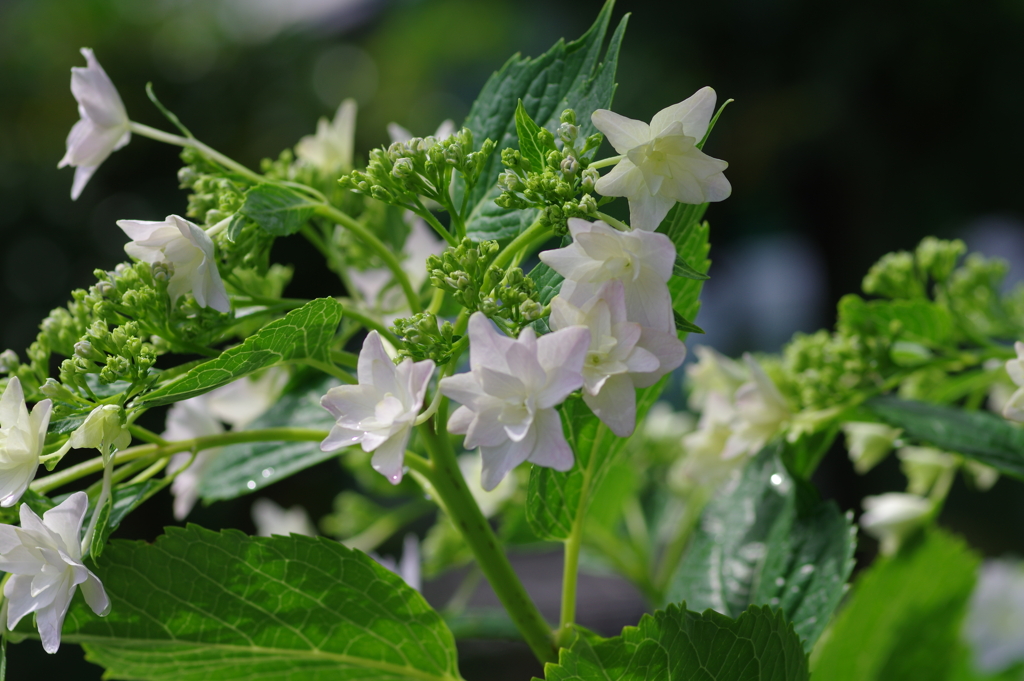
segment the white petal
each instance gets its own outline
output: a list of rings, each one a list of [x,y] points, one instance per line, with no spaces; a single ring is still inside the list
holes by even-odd
[[[386,477],[385,478],[394,485],[400,483],[403,475],[404,455],[411,432],[411,428],[406,427],[379,446],[374,452],[371,462],[372,468]]]
[[[36,621],[38,630],[43,647],[46,652],[52,654],[59,649],[62,626],[69,608],[76,587],[70,583],[70,579],[65,578],[65,583],[56,587],[53,601],[36,612]]]
[[[716,101],[716,92],[710,87],[704,87],[685,100],[660,111],[652,118],[650,126],[653,136],[658,136],[676,122],[680,122],[686,135],[693,137],[699,142],[705,135],[711,119],[714,113]]]
[[[677,368],[683,363],[686,353],[686,347],[675,334],[644,327],[637,346],[653,354],[659,361],[659,366],[655,371],[631,374],[635,386],[639,388],[648,387],[658,381],[661,377]]]
[[[470,371],[443,378],[439,383],[439,388],[442,394],[460,403],[474,408],[486,395],[481,386],[477,375]]]
[[[560,368],[571,372],[579,373],[582,369],[586,351],[591,339],[589,330],[584,326],[573,326],[542,336],[538,341],[538,359],[541,367],[548,372]]]
[[[628,437],[634,432],[636,417],[636,390],[633,382],[626,374],[619,374],[608,377],[597,395],[584,394],[583,398],[585,402],[599,419],[605,423],[617,437]]]
[[[623,159],[607,174],[599,178],[594,187],[595,191],[600,195],[612,197],[632,197],[650,194],[643,171],[628,159]]]
[[[669,211],[676,204],[674,199],[658,196],[642,195],[629,197],[630,217],[630,224],[633,228],[652,232],[656,230]]]
[[[86,580],[80,584],[84,598],[86,602],[96,615],[101,616],[105,616],[110,613],[111,604],[103,586],[99,579],[90,571]]]
[[[470,340],[470,363],[473,368],[487,366],[508,373],[509,367],[506,358],[516,341],[498,332],[484,314],[476,311],[470,318],[468,329]]]
[[[83,166],[77,166],[70,195],[72,200],[77,200],[91,177],[99,166]]]
[[[80,535],[82,524],[88,505],[88,495],[81,490],[70,495],[67,499],[57,506],[45,512],[42,518],[44,524],[63,539],[66,549],[75,559],[80,559]]]
[[[0,399],[0,427],[9,428],[28,420],[28,412],[25,402],[23,389],[17,376],[11,378]]]
[[[365,433],[360,431],[336,425],[332,428],[327,438],[322,441],[320,447],[321,451],[328,452],[361,443],[363,441]]]
[[[574,461],[573,452],[565,437],[560,417],[557,411],[553,409],[542,409],[537,412],[535,419],[535,430],[537,434],[536,444],[529,457],[530,461],[537,465],[551,468],[557,471],[567,471],[572,468]]]
[[[42,604],[39,600],[30,596],[32,575],[24,574],[17,574],[12,576],[4,586],[4,595],[8,599],[7,618],[7,629],[13,629],[24,616],[38,609]]]
[[[99,124],[108,127],[127,125],[128,119],[123,103],[115,87],[89,48],[81,48],[81,54],[86,58],[87,67],[72,67],[71,91],[76,100],[88,116]]]
[[[649,142],[652,136],[651,127],[644,122],[628,118],[609,110],[599,109],[592,113],[591,118],[593,125],[604,134],[609,143],[613,146],[618,154],[625,154],[631,149]]]
[[[465,434],[469,428],[475,416],[474,412],[464,406],[460,406],[450,415],[447,428],[450,433],[459,434]]]

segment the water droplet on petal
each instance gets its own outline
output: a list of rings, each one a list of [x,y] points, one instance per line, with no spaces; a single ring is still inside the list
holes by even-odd
[[[274,472],[274,468],[270,467],[269,467],[262,470],[261,474],[263,478],[269,478]]]
[[[256,487],[256,483],[257,484],[255,480],[251,480],[247,482],[247,488],[253,491]]]

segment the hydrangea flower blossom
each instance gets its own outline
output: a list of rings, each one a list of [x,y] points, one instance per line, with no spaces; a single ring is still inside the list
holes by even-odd
[[[151,264],[164,262],[173,265],[168,290],[172,303],[190,290],[201,307],[209,307],[226,314],[231,308],[227,293],[217,267],[212,240],[200,227],[176,215],[170,215],[163,221],[147,221],[120,220],[116,223],[133,241],[123,247],[129,256]]]
[[[743,357],[753,379],[739,387],[733,397],[733,402],[736,415],[733,432],[721,455],[728,459],[746,454],[750,455],[755,454],[779,431],[792,414],[787,403],[775,384],[751,355],[747,352]]]
[[[842,424],[842,429],[845,434],[849,457],[858,473],[863,474],[867,472],[882,460],[893,448],[896,441],[902,433],[902,429],[891,427],[882,423],[864,422],[847,422]]]
[[[861,526],[867,533],[880,541],[881,552],[885,555],[892,555],[897,551],[901,543],[912,531],[925,523],[933,510],[933,503],[928,499],[912,494],[891,492],[875,496],[866,496],[861,503],[865,511],[859,521]]]
[[[48,399],[38,402],[30,413],[27,408],[22,387],[17,377],[12,377],[0,398],[0,507],[11,507],[18,501],[36,475],[52,411],[52,402]]]
[[[107,458],[115,450],[120,450],[129,446],[132,439],[130,432],[123,426],[121,419],[123,409],[115,405],[103,405],[92,410],[81,425],[73,431],[69,439],[65,444],[56,454],[62,455],[71,449],[97,449]]]
[[[1019,561],[997,559],[984,561],[979,571],[977,583],[971,596],[963,630],[964,637],[971,646],[975,669],[987,675],[1002,672],[1016,663],[1024,661],[1024,638],[1021,634],[1024,629],[1024,565]]]
[[[102,162],[113,152],[127,145],[130,140],[130,122],[122,101],[115,87],[89,48],[82,48],[81,53],[87,61],[87,67],[72,67],[71,91],[78,103],[80,119],[72,128],[66,141],[66,152],[57,167],[72,166],[76,168],[71,194],[72,200],[77,200],[88,181]]]
[[[403,478],[404,453],[415,421],[422,407],[427,387],[435,367],[434,361],[428,360],[414,362],[407,358],[396,366],[388,355],[379,334],[372,330],[365,339],[357,364],[358,385],[344,385],[331,388],[321,400],[321,405],[335,416],[336,422],[328,436],[320,445],[325,452],[360,443],[365,452],[374,452],[370,465],[395,485]]]
[[[564,401],[569,394],[583,385],[582,368],[590,338],[590,330],[581,326],[569,327],[537,338],[532,328],[524,329],[517,340],[506,337],[496,330],[484,314],[477,312],[470,317],[469,327],[471,371],[441,379],[440,386],[441,393],[463,404],[449,417],[449,432],[466,435],[465,447],[480,448],[483,462],[481,483],[485,490],[493,490],[511,469],[525,461],[562,471],[569,470],[573,464],[573,453],[564,435],[560,417],[554,407]]]
[[[675,203],[697,204],[725,200],[731,193],[731,186],[722,172],[729,166],[726,162],[710,157],[697,147],[707,131],[715,108],[716,94],[712,88],[706,86],[686,100],[658,112],[648,124],[602,109],[594,111],[591,118],[594,125],[623,158],[610,172],[596,181],[595,190],[601,195],[627,197],[629,201],[631,226],[635,229],[654,231]]]
[[[740,386],[750,380],[749,372],[744,364],[725,356],[708,346],[698,345],[693,349],[698,361],[687,366],[686,374],[690,392],[687,405],[695,412],[703,411],[710,395],[714,392],[730,398]]]
[[[35,612],[38,630],[44,650],[52,654],[59,649],[62,626],[76,589],[81,586],[86,603],[98,616],[109,614],[110,602],[100,580],[83,564],[80,534],[89,499],[85,492],[77,491],[57,506],[45,512],[41,520],[26,503],[20,506],[21,527],[0,524],[0,569],[12,575],[4,588],[4,596],[8,599],[6,627],[13,629],[26,614]]]
[[[672,275],[677,250],[671,240],[663,234],[635,230],[627,232],[619,231],[600,221],[590,222],[580,219],[568,219],[568,228],[574,242],[565,247],[539,253],[539,259],[564,277],[560,295],[579,304],[595,295],[603,283],[615,279],[623,282],[628,321],[656,330],[674,333],[675,325],[671,297],[666,284]]]
[[[349,98],[342,101],[332,122],[325,117],[319,119],[315,135],[302,137],[295,147],[296,156],[326,174],[350,172],[353,166],[353,152],[357,105],[354,99]]]
[[[196,453],[194,461],[190,452],[183,452],[173,455],[169,461],[167,469],[170,474],[178,473],[171,484],[171,492],[174,499],[172,506],[175,519],[179,521],[184,520],[193,508],[199,496],[198,488],[203,475],[220,452],[222,448],[211,448]],[[208,401],[211,393],[174,403],[167,413],[165,428],[162,436],[165,440],[174,441],[217,435],[224,433],[224,427],[214,416]],[[178,472],[192,460],[188,468]]]
[[[1024,342],[1017,341],[1014,346],[1017,357],[1006,362],[1005,368],[1011,379],[1018,388],[1006,402],[1003,406],[1003,415],[1008,419],[1024,423]]]
[[[286,536],[295,534],[314,537],[318,534],[306,509],[299,505],[286,509],[268,498],[257,498],[251,508],[251,514],[258,536],[269,537],[275,535]]]

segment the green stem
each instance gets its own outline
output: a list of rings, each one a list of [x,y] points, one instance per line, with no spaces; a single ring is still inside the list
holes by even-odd
[[[536,241],[539,241],[541,236],[546,234],[548,237],[553,233],[550,227],[541,223],[539,219],[522,232],[499,253],[492,264],[492,267],[507,267],[516,255],[527,248]]]
[[[358,237],[381,258],[384,263],[391,271],[400,285],[408,300],[410,308],[414,314],[423,310],[418,294],[413,288],[409,279],[397,258],[390,248],[358,221],[328,204],[316,204],[315,209],[320,215],[334,221],[354,234]]]
[[[614,165],[618,163],[626,157],[623,155],[609,157],[598,161],[591,162],[587,168],[598,169]]]
[[[419,426],[422,439],[431,457],[430,462],[405,459],[412,469],[417,471],[431,484],[449,516],[473,551],[479,565],[505,609],[539,661],[543,663],[556,662],[556,653],[550,628],[529,596],[511,565],[489,523],[480,510],[471,493],[460,470],[442,420],[438,432],[430,422]]]
[[[286,427],[230,432],[221,434],[171,442],[166,445],[148,444],[128,448],[113,454],[114,463],[119,464],[151,455],[155,458],[168,457],[176,453],[194,449],[198,451],[231,444],[272,441],[321,441],[327,437],[328,431]],[[95,474],[103,469],[102,457],[98,457],[35,480],[30,486],[33,491],[44,494],[88,475]]]
[[[459,241],[455,236],[451,234],[423,204],[421,200],[417,197],[415,206],[408,207],[410,211],[418,215],[426,221],[435,231],[440,236],[451,246],[457,246]]]
[[[354,321],[371,330],[375,330],[395,347],[400,348],[405,344],[389,329],[381,323],[373,318],[354,309],[350,306],[345,305],[343,315],[348,319]]]
[[[233,171],[257,183],[265,182],[265,178],[232,159],[197,140],[167,133],[145,125],[130,121],[129,127],[132,132],[154,140],[182,147],[190,147],[194,148],[212,160]]]
[[[653,579],[653,583],[659,594],[663,594],[668,587],[688,544],[690,537],[710,496],[704,489],[694,493],[687,502],[675,536],[665,549],[659,561]]]
[[[597,212],[596,215],[599,219],[611,226],[614,227],[620,231],[631,231],[631,229],[628,225],[613,217],[602,212]]]
[[[564,546],[564,557],[560,619],[560,626],[557,634],[559,645],[565,647],[566,643],[563,639],[570,631],[571,625],[575,622],[579,556],[582,543],[582,514],[575,519],[569,536]]]
[[[340,380],[344,383],[352,385],[358,383],[357,379],[338,367],[329,361],[323,361],[312,358],[305,358],[301,360],[297,360],[298,363],[309,365],[323,372]]]

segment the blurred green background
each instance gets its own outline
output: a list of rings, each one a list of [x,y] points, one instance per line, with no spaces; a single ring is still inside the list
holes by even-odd
[[[1011,281],[1024,275],[1024,194],[1021,190],[1024,110],[1024,5],[1009,0],[822,3],[805,0],[723,0],[712,3],[620,1],[615,13],[634,12],[620,59],[616,111],[642,120],[707,84],[736,101],[721,119],[706,151],[728,161],[733,197],[710,208],[714,264],[699,322],[709,333],[703,341],[733,355],[745,349],[775,350],[795,331],[831,325],[835,301],[856,289],[870,264],[885,251],[913,247],[922,236],[963,237],[974,247],[1012,260]],[[77,112],[68,87],[70,66],[84,64],[77,48],[91,46],[118,88],[134,121],[168,128],[143,91],[147,81],[202,141],[253,167],[312,132],[319,116],[331,116],[343,96],[359,100],[358,151],[387,142],[385,126],[394,120],[419,135],[431,133],[444,118],[462,119],[483,82],[513,52],[538,55],[560,37],[575,38],[588,26],[602,3],[582,0],[146,0],[0,0],[0,347],[24,351],[48,310],[65,302],[72,288],[90,285],[94,267],[109,269],[125,258],[116,219],[159,219],[185,210],[185,194],[176,187],[177,150],[139,137],[104,163],[77,202],[69,200],[72,171],[55,169]],[[942,520],[987,554],[1024,553],[1024,508],[1018,483],[1002,481],[988,495],[956,488]],[[824,494],[853,509],[866,493],[902,488],[902,479],[893,460],[860,479],[837,450],[817,475]],[[280,491],[284,504],[322,496],[325,506],[311,508],[314,518],[325,512],[344,475],[315,475]],[[193,518],[207,526],[248,526],[248,504],[201,509]],[[141,521],[125,526],[121,536],[151,537],[170,518],[167,500],[156,499]],[[13,648],[11,679],[27,678],[29,655],[36,675],[58,663],[24,645]],[[290,295],[322,294],[337,285],[313,267],[297,276]],[[308,254],[302,243],[280,242],[276,257],[298,263]],[[74,678],[99,678],[99,668],[84,665]]]

